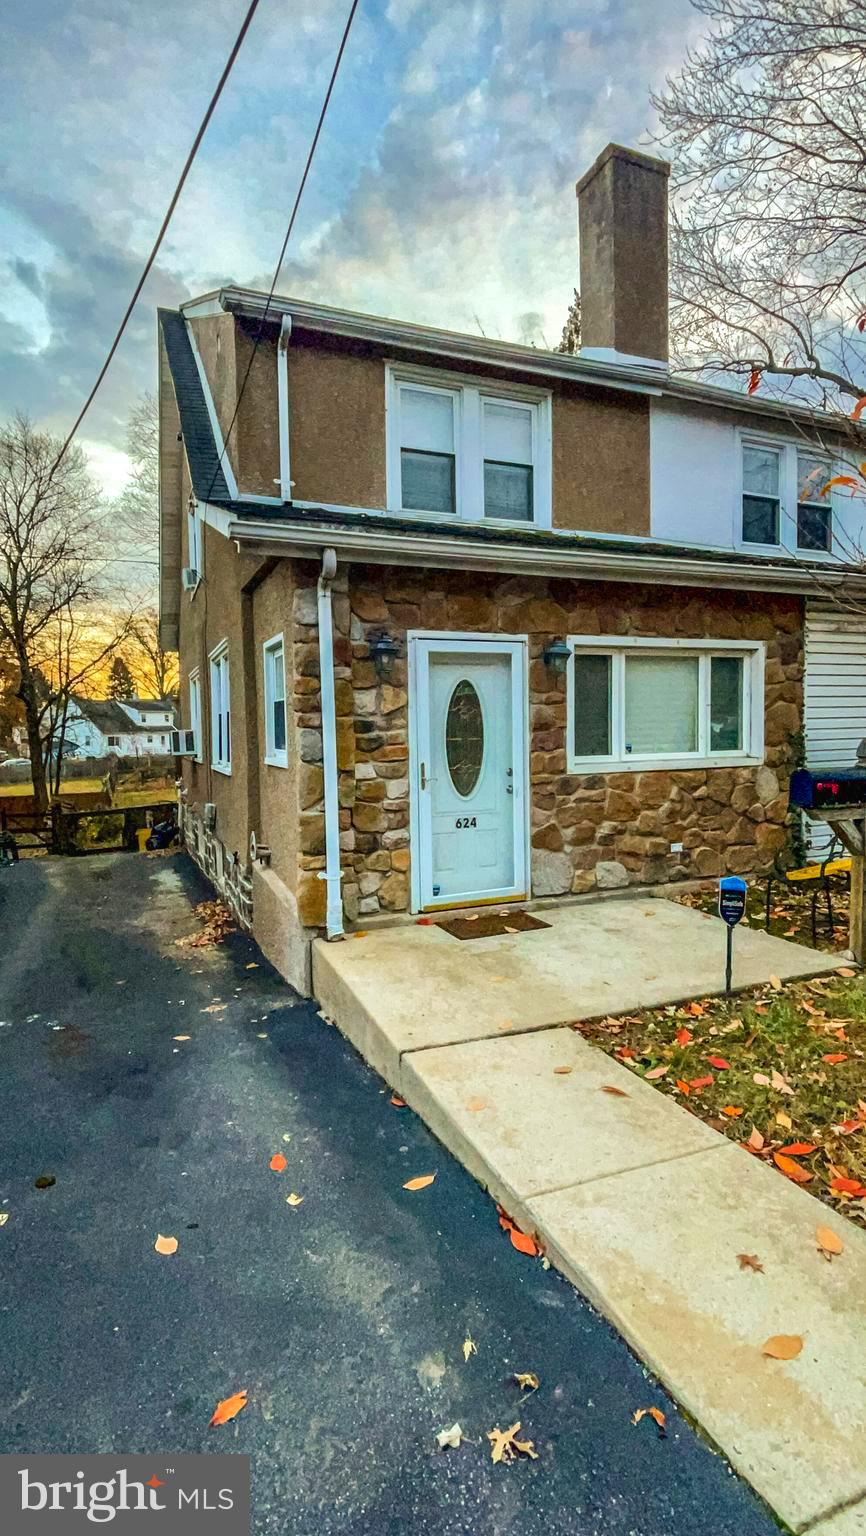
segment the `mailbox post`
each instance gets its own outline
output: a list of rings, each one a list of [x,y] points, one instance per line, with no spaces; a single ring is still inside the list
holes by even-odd
[[[790,804],[802,810],[812,819],[825,822],[846,848],[851,858],[849,936],[849,947],[858,965],[866,965],[866,900],[863,895],[866,876],[866,738],[858,746],[855,766],[841,769],[799,770],[791,776],[789,796]]]

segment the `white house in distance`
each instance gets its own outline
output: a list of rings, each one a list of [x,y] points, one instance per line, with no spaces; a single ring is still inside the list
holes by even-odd
[[[94,700],[82,698],[71,698],[69,707],[65,735],[67,748],[81,756],[98,758],[110,755],[133,757],[167,754],[171,749],[171,732],[174,726],[174,708],[170,700],[125,699],[121,700]]]

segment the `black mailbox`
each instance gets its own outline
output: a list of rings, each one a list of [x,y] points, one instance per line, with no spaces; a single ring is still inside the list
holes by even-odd
[[[826,810],[866,805],[866,766],[859,767],[830,768],[812,771],[804,769],[796,771],[790,778],[789,798],[792,805],[805,810]]]

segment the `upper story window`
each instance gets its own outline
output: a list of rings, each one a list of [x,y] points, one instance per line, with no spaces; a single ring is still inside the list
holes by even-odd
[[[430,370],[388,370],[388,510],[467,520],[551,526],[550,396],[542,390],[484,385]]]
[[[265,717],[265,762],[271,765],[284,767],[288,764],[286,725],[286,692],[283,636],[279,635],[264,644],[263,651]]]
[[[746,443],[743,447],[743,479],[742,536],[744,542],[776,546],[780,543],[780,521],[781,449]]]
[[[569,641],[572,651],[568,672],[568,771],[706,766],[761,761],[763,753],[763,690],[764,650],[762,644],[703,640],[672,641],[610,637],[573,636]]]
[[[212,766],[220,772],[231,773],[230,667],[227,641],[223,642],[210,656],[211,749],[212,753]]]
[[[830,462],[821,456],[798,452],[797,457],[797,548],[810,551],[831,551],[833,538],[831,496],[824,488],[832,473]]]
[[[833,554],[834,540],[832,493],[821,493],[834,472],[831,456],[771,437],[764,438],[750,433],[741,438],[742,472],[739,541],[743,547],[762,546],[766,549],[822,555]]]

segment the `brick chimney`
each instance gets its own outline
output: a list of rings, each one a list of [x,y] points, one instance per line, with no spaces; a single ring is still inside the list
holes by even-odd
[[[580,238],[580,284],[582,327],[582,355],[599,360],[641,362],[666,369],[668,361],[668,162],[610,142],[577,184]]]

